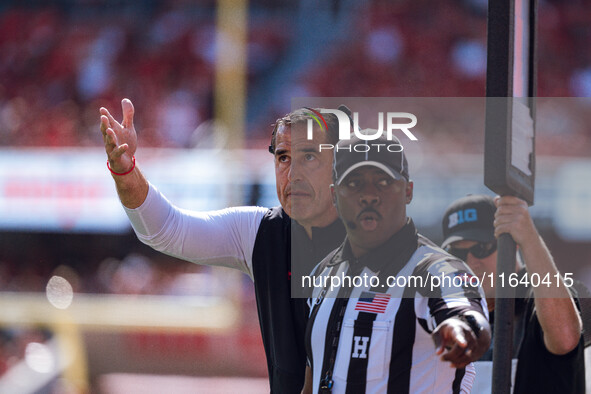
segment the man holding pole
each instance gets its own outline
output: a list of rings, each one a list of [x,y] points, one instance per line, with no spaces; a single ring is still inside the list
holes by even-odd
[[[495,290],[497,275],[497,239],[502,233],[510,234],[516,242],[519,251],[512,281],[504,277],[504,285],[514,287],[516,294],[514,317],[513,358],[514,393],[585,393],[585,387],[582,327],[581,319],[569,287],[573,279],[559,274],[549,251],[530,217],[527,203],[517,197],[507,196],[493,198],[485,195],[468,195],[452,203],[445,212],[442,223],[444,238],[442,247],[452,254],[464,260],[479,278],[486,296],[490,315],[491,325],[494,324]],[[490,392],[492,364],[492,348],[476,364],[477,376],[473,392]]]

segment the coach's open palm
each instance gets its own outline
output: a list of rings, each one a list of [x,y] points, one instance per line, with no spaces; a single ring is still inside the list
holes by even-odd
[[[129,99],[125,98],[122,102],[123,119],[121,123],[117,122],[106,108],[100,107],[100,126],[103,137],[106,152],[108,156],[109,164],[112,170],[118,173],[124,173],[130,170],[133,165],[133,157],[137,148],[137,135],[133,124],[134,108],[132,103]]]

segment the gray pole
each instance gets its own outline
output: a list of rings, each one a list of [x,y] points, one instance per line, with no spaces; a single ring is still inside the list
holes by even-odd
[[[495,315],[494,326],[492,393],[509,393],[511,385],[511,365],[513,346],[513,321],[515,302],[515,289],[507,284],[510,273],[515,273],[516,253],[516,244],[512,237],[508,234],[502,234],[498,240],[497,269],[497,276],[495,286],[495,307],[494,311]]]
[[[497,194],[518,196],[532,205],[534,197],[535,165],[535,108],[536,84],[536,22],[537,0],[491,0],[488,5],[487,30],[487,70],[486,93],[487,98],[485,144],[485,185]],[[516,261],[516,245],[510,234],[502,234],[498,240],[497,275],[495,282],[492,394],[510,393],[514,334],[513,327],[515,300],[515,288],[509,285],[509,276],[515,273]],[[526,143],[517,148],[513,144],[514,138]],[[532,137],[528,137],[529,130]]]

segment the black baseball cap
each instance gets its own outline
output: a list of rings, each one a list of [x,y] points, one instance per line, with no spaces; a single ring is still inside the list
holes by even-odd
[[[335,158],[334,160],[333,175],[336,185],[339,185],[344,178],[355,169],[364,166],[374,166],[382,170],[395,179],[403,179],[409,180],[408,162],[404,153],[402,144],[394,135],[390,141],[383,135],[377,139],[371,140],[364,140],[355,135],[349,139],[340,141],[337,145],[334,151]],[[374,135],[378,133],[378,130],[366,129],[360,132],[361,134]]]
[[[489,242],[495,239],[494,232],[494,217],[496,210],[493,197],[486,195],[468,195],[453,202],[447,209],[443,218],[442,225],[444,240],[442,244],[443,248],[454,242],[462,240],[467,240],[481,242]]]

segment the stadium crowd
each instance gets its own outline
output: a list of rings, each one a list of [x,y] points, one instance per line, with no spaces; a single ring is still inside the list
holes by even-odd
[[[130,97],[141,110],[136,120],[143,146],[166,147],[192,147],[198,143],[196,129],[212,117],[212,96],[215,67],[215,2],[203,2],[198,7],[186,1],[158,1],[137,3],[119,10],[117,2],[99,0],[91,2],[61,2],[61,6],[22,5],[0,8],[0,130],[0,146],[101,146],[100,137],[97,133],[96,107],[118,108],[120,97]],[[394,3],[382,0],[363,3],[357,7],[348,27],[349,33],[325,46],[304,69],[291,71],[291,80],[268,83],[296,42],[295,2],[250,2],[247,50],[248,56],[248,90],[269,89],[276,91],[287,86],[289,96],[334,97],[482,97],[485,93],[486,56],[486,2],[477,0],[429,2],[404,1]],[[544,97],[591,97],[591,60],[586,50],[591,41],[591,14],[580,11],[588,1],[541,1],[539,6],[538,69],[538,95]],[[269,122],[289,111],[289,97],[255,110],[266,112],[264,124],[249,122],[247,131],[252,147],[265,148]],[[587,142],[579,147],[584,153]]]

